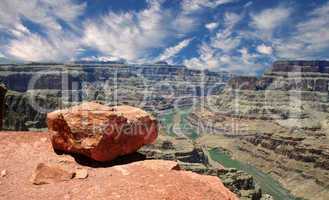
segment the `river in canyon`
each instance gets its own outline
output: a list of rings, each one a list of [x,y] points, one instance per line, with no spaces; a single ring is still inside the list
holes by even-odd
[[[276,200],[297,200],[297,198],[293,197],[279,182],[273,179],[271,175],[263,172],[255,167],[251,165],[240,162],[241,161],[231,159],[229,155],[220,151],[218,148],[208,150],[212,159],[218,162],[222,165],[227,168],[235,168],[244,171],[253,176],[255,181],[261,188],[263,192],[271,195]],[[188,122],[187,118],[192,109],[188,107],[184,108],[168,110],[161,112],[158,116],[163,130],[168,134],[172,136],[186,136],[193,140],[197,138],[199,134]]]

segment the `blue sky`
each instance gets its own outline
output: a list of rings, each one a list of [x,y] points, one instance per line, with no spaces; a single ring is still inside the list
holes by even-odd
[[[117,60],[122,59],[132,63],[150,63],[158,61],[166,61],[173,64],[183,64],[191,68],[203,69],[222,70],[238,73],[251,74],[260,73],[268,67],[276,59],[328,59],[329,41],[329,1],[321,0],[287,0],[283,1],[271,0],[103,0],[1,0],[0,5],[0,57],[16,60],[43,62],[69,62],[75,60]]]

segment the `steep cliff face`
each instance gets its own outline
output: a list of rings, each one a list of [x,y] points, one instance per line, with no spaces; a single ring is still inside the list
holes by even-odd
[[[252,77],[236,77],[230,80],[228,85],[233,89],[248,90],[274,90],[287,91],[292,90],[305,91],[324,92],[328,91],[329,73],[329,61],[276,61],[269,70],[264,73],[260,78]]]
[[[244,138],[246,141],[256,146],[259,146],[265,149],[273,151],[278,154],[288,157],[290,159],[311,164],[313,167],[318,168],[325,170],[329,170],[329,150],[327,146],[321,145],[320,146],[316,145],[312,146],[308,145],[303,142],[306,138],[304,137],[284,137],[279,135],[263,134],[257,134],[252,136],[248,136]]]
[[[5,86],[1,84],[0,85],[0,130],[2,130],[4,116],[5,108],[5,97],[7,90]]]
[[[33,89],[49,89],[60,90],[64,89],[73,90],[77,90],[83,88],[86,83],[94,83],[93,86],[104,84],[114,83],[120,85],[125,84],[129,86],[149,86],[149,83],[156,84],[160,82],[183,89],[184,85],[186,90],[178,91],[176,92],[183,92],[190,93],[192,88],[191,85],[197,87],[202,80],[207,89],[215,84],[219,84],[227,81],[232,76],[225,72],[217,72],[194,70],[189,69],[184,66],[180,66],[159,64],[147,65],[105,64],[69,64],[71,65],[57,64],[50,65],[44,64],[28,64],[26,65],[0,65],[0,80],[8,86],[8,89],[21,92]],[[128,83],[135,81],[136,85],[131,85]],[[181,86],[176,84],[180,82]]]
[[[9,90],[5,98],[6,109],[3,127],[4,130],[18,130],[25,131],[45,128],[47,127],[46,120],[46,114],[47,112],[61,108],[63,105],[60,98],[55,94],[47,93],[49,94],[43,94],[45,93],[35,91],[34,93],[22,93]]]
[[[328,94],[329,72],[329,62],[325,61],[279,61],[274,63],[272,67],[260,78],[250,77],[236,77],[230,80],[227,85],[222,94],[212,99],[212,105],[220,112],[242,117],[255,118],[286,119],[289,118],[303,119],[323,116],[321,114],[329,111],[329,98]]]
[[[50,104],[44,103],[42,109],[56,109],[53,105],[58,104],[64,105],[78,102],[96,100],[109,105],[125,104],[145,109],[149,111],[155,111],[167,109],[175,107],[192,105],[194,100],[198,100],[203,95],[218,93],[222,88],[231,75],[227,73],[212,72],[208,71],[191,70],[183,66],[174,66],[163,63],[151,65],[102,64],[71,64],[69,65],[55,64],[0,65],[0,81],[4,82],[12,92],[9,98],[6,100],[9,107],[9,113],[12,117],[16,113],[18,108],[14,108],[16,104],[24,105],[25,108],[19,108],[20,114],[28,117],[17,116],[17,119],[7,120],[7,129],[14,130],[28,130],[23,126],[28,120],[32,128],[36,128],[45,127],[45,125],[40,126],[31,124],[40,122],[35,121],[36,118],[41,121],[45,120],[44,114],[38,109],[34,109],[31,113],[31,104],[26,95],[29,94],[29,98],[36,99],[41,101],[45,96]],[[52,97],[58,97],[55,103]]]
[[[201,140],[206,143],[213,145],[215,140],[219,147],[225,148],[231,152],[232,156],[254,165],[270,173],[295,195],[306,198],[311,199],[316,195],[318,199],[323,199],[329,192],[324,188],[328,187],[329,141],[329,92],[328,88],[329,78],[329,61],[279,61],[274,63],[270,69],[260,77],[234,77],[220,94],[208,98],[209,105],[202,109],[198,109],[189,116],[192,124],[202,124],[204,133],[220,133],[222,137],[228,138],[225,143],[212,137],[213,142],[205,135]],[[307,182],[303,190],[299,184],[301,180]],[[293,181],[290,177],[295,177]]]
[[[329,62],[327,61],[315,60],[311,61],[303,60],[290,60],[285,61],[278,61],[274,62],[270,71],[275,72],[308,72],[319,73],[328,74],[329,72]]]

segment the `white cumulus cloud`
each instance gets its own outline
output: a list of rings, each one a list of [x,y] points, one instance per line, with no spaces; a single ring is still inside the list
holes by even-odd
[[[190,68],[199,69],[212,69],[217,68],[220,66],[220,62],[219,61],[218,56],[214,49],[207,44],[206,43],[202,43],[198,49],[199,57],[195,57],[190,59],[185,59],[183,62],[183,64]]]
[[[273,50],[271,46],[267,46],[264,44],[260,44],[262,45],[258,45],[256,48],[257,51],[262,54],[271,55],[273,52]]]
[[[210,31],[211,31],[217,28],[219,24],[216,22],[212,22],[205,25],[205,27]]]
[[[272,36],[273,30],[274,30],[281,25],[286,22],[291,13],[291,9],[281,6],[278,7],[266,9],[258,13],[254,14],[251,15],[252,19],[251,26],[252,26],[257,29],[260,33],[268,37]]]
[[[182,9],[186,12],[194,12],[199,11],[202,9],[210,8],[214,8],[220,5],[236,1],[234,0],[182,0],[181,5],[182,5]]]
[[[327,53],[329,49],[329,2],[328,2],[310,11],[310,12],[306,18],[301,21],[296,25],[296,29],[290,37],[284,38],[279,38],[274,41],[275,49],[277,51],[280,58],[297,59],[324,59],[328,58]]]

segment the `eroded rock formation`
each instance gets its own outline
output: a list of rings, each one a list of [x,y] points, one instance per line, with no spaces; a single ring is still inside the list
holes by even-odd
[[[127,106],[110,107],[93,102],[87,102],[80,105],[72,107],[68,109],[55,111],[47,114],[48,127],[51,137],[53,148],[57,150],[61,150],[70,153],[79,153],[98,161],[110,161],[120,156],[129,154],[134,152],[144,145],[151,143],[157,138],[158,130],[157,120],[146,112],[138,108]]]
[[[61,96],[57,93],[50,93],[52,92],[45,93],[36,91],[23,93],[9,90],[5,98],[6,108],[4,121],[3,128],[5,130],[9,130],[32,131],[46,129],[47,125],[46,120],[47,112],[53,111],[62,107]]]
[[[156,111],[173,108],[174,106],[185,106],[192,105],[196,99],[205,94],[212,93],[218,93],[223,87],[231,75],[225,72],[214,72],[188,69],[187,67],[170,65],[163,63],[139,65],[130,65],[119,63],[108,63],[104,64],[90,63],[75,63],[67,65],[61,64],[35,64],[0,65],[0,82],[4,82],[11,92],[6,101],[9,109],[5,124],[6,130],[32,130],[46,128],[46,124],[42,123],[46,118],[46,113],[63,107],[70,106],[70,103],[76,103],[84,101],[101,101],[108,105],[129,105],[151,111]]]
[[[205,108],[197,110],[191,114],[189,119],[192,125],[201,125],[204,132],[218,134],[213,136],[203,136],[199,141],[214,147],[220,147],[230,151],[233,156],[238,158],[245,162],[250,163],[270,173],[295,195],[308,199],[316,197],[321,200],[328,195],[326,188],[328,184],[329,142],[328,138],[329,132],[329,92],[328,88],[329,80],[329,61],[278,61],[273,64],[271,68],[260,77],[234,77],[220,94],[216,96],[209,97],[210,104]],[[294,177],[299,181],[293,181],[288,177]],[[301,187],[300,182],[308,182]],[[226,142],[221,141],[225,138]]]
[[[259,78],[253,77],[235,77],[231,79],[221,95],[216,99],[214,103],[218,112],[242,117],[255,118],[264,118],[279,119],[312,117],[312,114],[316,112],[329,112],[329,102],[328,90],[329,78],[329,62],[325,61],[276,61],[273,65],[266,73]]]

